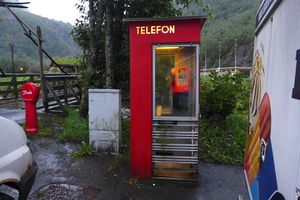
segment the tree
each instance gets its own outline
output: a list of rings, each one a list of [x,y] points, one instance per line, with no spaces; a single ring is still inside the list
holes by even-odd
[[[181,8],[175,7],[175,4],[181,4],[183,7],[194,1],[190,0],[176,0],[175,2],[172,0],[153,0],[149,1],[145,0],[81,0],[77,6],[83,17],[79,18],[72,33],[74,40],[84,49],[84,61],[87,65],[87,71],[84,82],[84,90],[91,87],[119,88],[128,92],[129,85],[128,82],[129,78],[128,55],[128,33],[126,25],[123,22],[123,18],[128,17],[158,17],[179,16],[181,13]],[[82,106],[81,113],[83,116],[87,115],[87,106]],[[209,8],[204,4],[202,0],[196,0],[196,2],[202,5],[205,11]],[[87,98],[83,95],[83,105],[87,102]],[[89,11],[86,10],[86,3],[88,5]],[[87,96],[87,91],[82,94]]]

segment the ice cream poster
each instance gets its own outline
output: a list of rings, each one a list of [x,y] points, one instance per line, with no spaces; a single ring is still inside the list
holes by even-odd
[[[245,174],[250,194],[253,200],[266,200],[270,199],[275,200],[285,199],[278,191],[272,147],[271,134],[272,113],[271,108],[271,100],[267,92],[262,92],[264,77],[264,71],[263,60],[258,50],[255,54],[255,60],[253,68],[252,81],[252,90],[249,108],[249,120],[246,141],[246,145],[244,163]]]

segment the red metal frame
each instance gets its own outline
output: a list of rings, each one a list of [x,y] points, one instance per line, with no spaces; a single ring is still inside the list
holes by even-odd
[[[135,178],[152,178],[152,58],[152,48],[153,44],[167,44],[200,43],[201,35],[201,29],[206,19],[202,17],[193,17],[191,18],[181,18],[159,19],[129,19],[125,20],[130,22],[130,100],[131,115],[130,138],[131,168],[131,176]]]

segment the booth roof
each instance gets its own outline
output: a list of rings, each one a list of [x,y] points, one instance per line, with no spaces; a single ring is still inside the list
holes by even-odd
[[[181,20],[189,20],[194,19],[205,20],[208,18],[205,16],[181,16],[179,17],[162,17],[146,18],[124,18],[123,21],[126,22],[131,22],[148,21],[163,21],[178,20],[176,21]]]

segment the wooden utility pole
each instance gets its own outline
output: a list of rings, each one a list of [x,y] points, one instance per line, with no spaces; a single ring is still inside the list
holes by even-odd
[[[204,49],[205,47],[204,51],[205,50],[204,54],[205,52],[205,63],[204,68],[206,72],[207,66],[207,47],[206,43]]]
[[[11,82],[14,89],[14,93],[15,99],[18,99],[18,92],[17,83],[17,79],[15,73],[14,57],[14,43],[10,43],[11,52],[12,72],[13,73]]]
[[[235,67],[234,65],[235,69],[235,74],[237,72],[237,68],[236,70],[237,66],[237,38],[235,38]]]
[[[40,67],[40,77],[41,83],[40,87],[41,89],[42,101],[46,112],[48,112],[47,92],[47,89],[45,80],[43,64],[43,51],[42,44],[43,40],[42,39],[42,35],[40,26],[37,26],[37,30],[38,48],[39,61]]]
[[[219,40],[219,68],[218,66],[220,72],[221,70],[221,43]]]
[[[12,68],[12,72],[14,75],[15,71],[14,58],[14,43],[10,43],[11,53]]]

